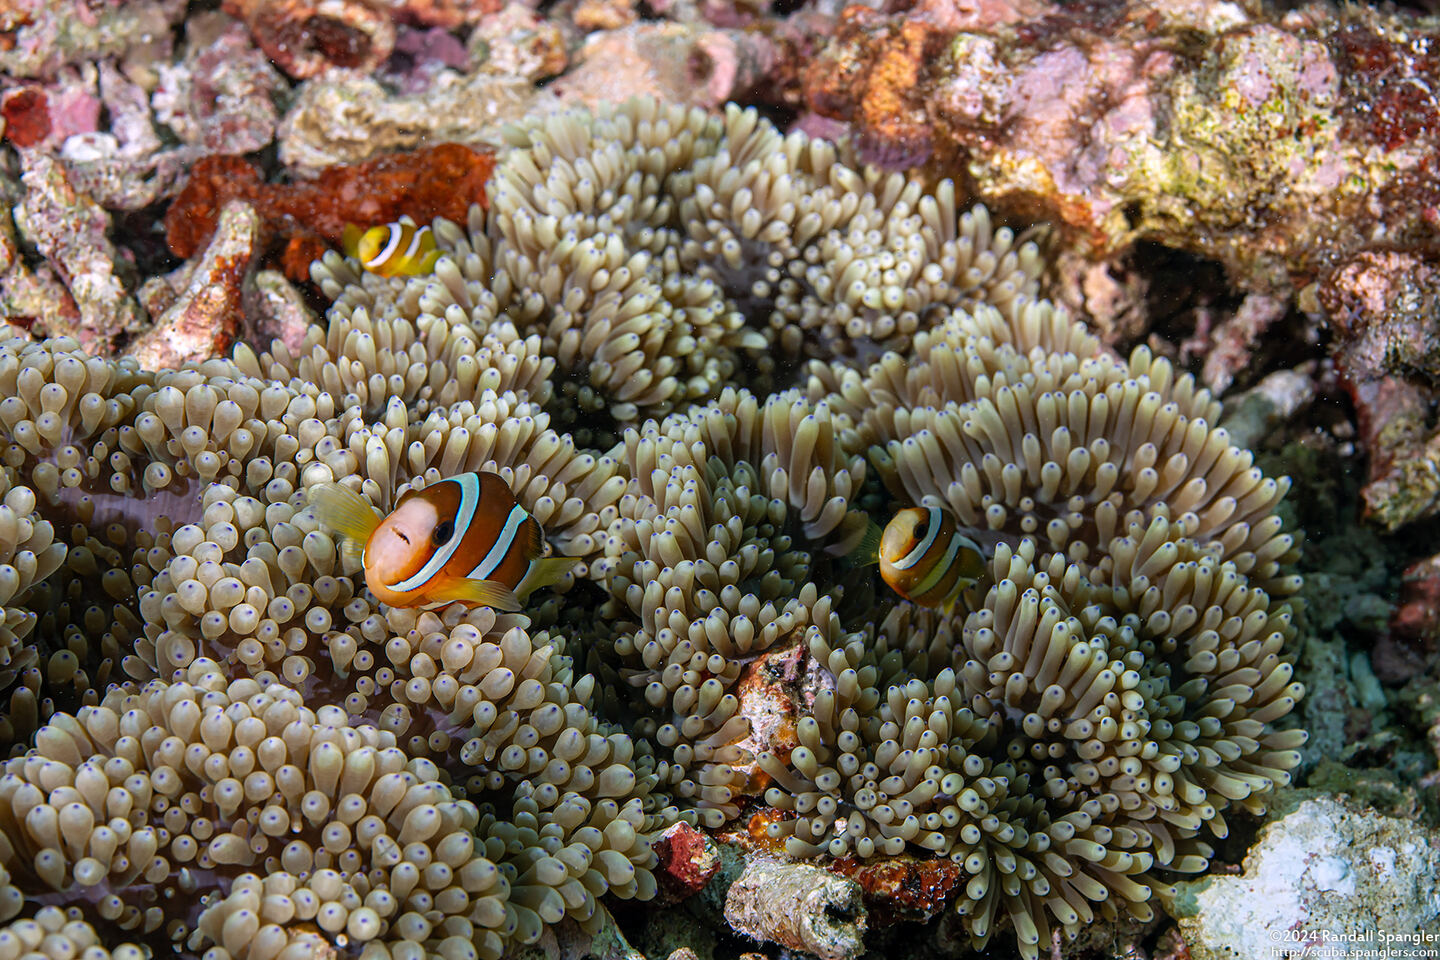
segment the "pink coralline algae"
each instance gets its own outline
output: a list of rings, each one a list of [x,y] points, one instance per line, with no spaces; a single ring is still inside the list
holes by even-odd
[[[576,55],[576,65],[550,87],[567,103],[590,106],[605,102],[618,102],[633,96],[655,96],[669,101],[716,107],[733,94],[738,84],[761,74],[752,63],[772,60],[768,42],[759,37],[741,48],[723,32],[699,25],[643,22],[591,34]]]
[[[454,34],[439,27],[420,30],[401,25],[398,30],[394,49],[382,72],[386,80],[404,94],[417,94],[431,86],[437,75],[446,70],[464,71],[469,67],[470,56],[464,44]]]
[[[0,315],[4,320],[4,326],[0,328],[0,336],[57,330],[74,330],[79,328],[80,316],[74,300],[47,263],[33,269],[25,263],[9,213],[0,210]]]
[[[719,857],[714,847],[701,832],[683,821],[667,830],[652,845],[658,858],[658,875],[664,898],[677,901],[699,892],[721,867]]]
[[[29,85],[8,90],[0,101],[0,115],[4,120],[4,137],[16,147],[55,150],[70,136],[96,131],[100,117],[101,103],[94,93],[93,72],[89,83],[73,82],[50,86]]]
[[[155,126],[148,92],[113,64],[102,60],[98,70],[98,92],[107,119],[103,129],[69,136],[60,149],[71,183],[105,209],[126,211],[141,210],[178,189],[188,166],[197,156],[196,148],[186,145],[165,147]]]
[[[1224,392],[1232,383],[1237,373],[1245,370],[1251,363],[1253,350],[1268,328],[1284,316],[1289,299],[1258,292],[1247,295],[1235,314],[1223,322],[1213,336],[1213,345],[1205,357],[1201,379],[1217,395]]]

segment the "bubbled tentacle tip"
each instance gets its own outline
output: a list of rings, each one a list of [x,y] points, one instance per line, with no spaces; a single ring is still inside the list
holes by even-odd
[[[0,937],[135,955],[174,949],[219,960],[357,956],[496,960],[565,923],[598,932],[614,903],[656,896],[657,837],[680,820],[714,830],[749,817],[756,847],[828,868],[842,858],[943,857],[958,878],[946,902],[969,946],[1010,940],[1029,959],[1093,923],[1152,916],[1154,897],[1178,876],[1205,870],[1230,816],[1260,813],[1297,764],[1305,733],[1293,727],[1298,537],[1274,512],[1289,483],[1269,478],[1216,425],[1220,403],[1143,347],[1121,360],[1040,293],[1041,251],[978,209],[960,210],[954,188],[850,165],[836,148],[732,106],[719,115],[642,100],[533,120],[508,130],[485,212],[429,225],[426,271],[383,276],[334,251],[311,271],[331,307],[297,347],[239,344],[229,356],[164,371],[88,357],[74,341],[0,340],[0,642],[10,756],[0,781]],[[502,579],[497,543],[528,564],[562,560],[517,604],[395,602],[362,548],[387,520],[408,537],[423,513],[429,543],[412,572]],[[898,556],[920,579],[898,585],[853,554],[902,512],[916,537]],[[83,915],[21,905],[21,895],[83,903]]]

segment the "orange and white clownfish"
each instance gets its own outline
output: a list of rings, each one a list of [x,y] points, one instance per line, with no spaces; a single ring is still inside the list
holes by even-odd
[[[882,531],[874,522],[851,556],[861,563],[879,562],[881,577],[899,595],[921,606],[944,608],[949,613],[962,591],[980,580],[986,574],[986,557],[980,545],[960,531],[949,513],[933,507],[914,507],[899,510]]]
[[[505,480],[493,472],[474,472],[452,477],[403,494],[390,514],[380,519],[366,498],[339,483],[321,483],[308,490],[308,501],[319,521],[347,538],[341,549],[351,556],[359,555],[368,588],[381,602],[398,607],[418,607],[457,602],[509,611],[520,611],[526,598],[537,588],[558,582],[577,561],[568,557],[544,557],[541,525],[518,502]]]
[[[354,224],[346,224],[342,234],[342,248],[347,255],[357,258],[365,270],[383,277],[406,276],[418,276],[431,273],[442,254],[436,245],[430,226],[419,227],[410,216],[401,216],[398,221],[364,230]]]

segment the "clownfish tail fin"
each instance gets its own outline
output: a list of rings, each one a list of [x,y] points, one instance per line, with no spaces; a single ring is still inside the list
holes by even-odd
[[[865,531],[856,547],[844,558],[854,566],[864,566],[879,562],[879,552],[883,530],[874,520],[869,520]]]
[[[486,606],[500,611],[517,612],[524,608],[515,593],[500,582],[470,578],[453,578],[427,585],[424,590],[428,602],[442,603],[463,602],[473,606]]]
[[[347,542],[355,542],[361,550],[381,521],[367,499],[349,488],[333,481],[312,486],[307,492],[307,500],[319,522],[347,538]]]
[[[536,559],[532,561],[530,568],[516,589],[516,594],[523,603],[534,591],[560,582],[572,571],[579,562],[577,558],[556,556]]]

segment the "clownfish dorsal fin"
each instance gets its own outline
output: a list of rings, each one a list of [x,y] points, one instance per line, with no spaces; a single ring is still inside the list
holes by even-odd
[[[307,500],[319,522],[357,544],[362,549],[381,521],[366,498],[345,486],[334,482],[325,482],[311,487],[307,492]]]
[[[349,257],[359,258],[359,246],[364,233],[363,229],[354,223],[346,223],[343,229],[341,242],[342,250]]]
[[[543,556],[544,550],[543,534],[538,522],[528,517],[516,530],[515,537],[522,556],[528,561],[534,561]]]
[[[986,576],[988,565],[983,548],[976,541],[958,532],[956,536],[961,545],[954,562],[960,565],[961,578],[966,588]]]
[[[490,607],[501,611],[518,612],[524,607],[514,592],[498,581],[469,578],[447,578],[440,582],[433,583],[423,588],[428,602],[447,603],[459,601],[473,605]]]
[[[560,582],[579,562],[578,558],[566,557],[547,557],[533,560],[528,571],[516,589],[516,595],[522,603],[536,590]]]
[[[879,552],[883,531],[879,524],[872,519],[868,523],[865,531],[856,547],[846,555],[846,560],[856,566],[864,566],[879,562]]]

